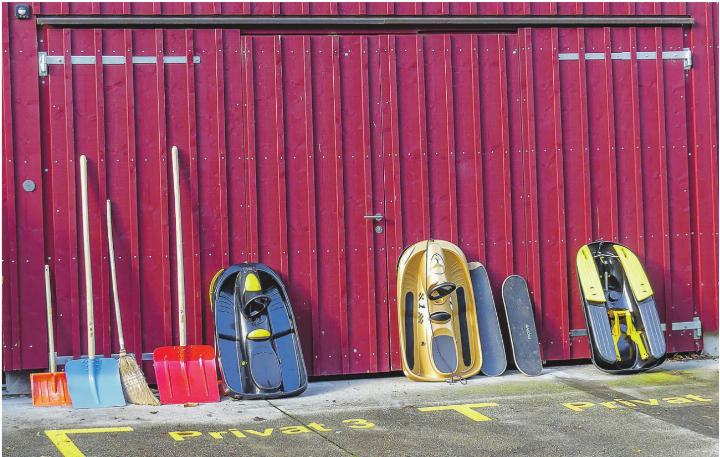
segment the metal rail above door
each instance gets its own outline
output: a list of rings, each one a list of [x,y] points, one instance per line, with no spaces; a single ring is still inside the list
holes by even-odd
[[[456,32],[505,31],[526,27],[672,27],[693,25],[694,19],[689,16],[543,16],[351,16],[162,16],[71,16],[37,16],[36,21],[39,26],[103,28],[239,28],[258,33],[265,31],[300,34],[362,31],[366,32]]]

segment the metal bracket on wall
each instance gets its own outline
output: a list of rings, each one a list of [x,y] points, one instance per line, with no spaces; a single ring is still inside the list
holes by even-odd
[[[702,337],[702,329],[700,317],[694,317],[692,321],[680,322],[675,322],[671,324],[671,331],[694,330],[693,338],[697,340]],[[588,336],[588,330],[583,328],[584,329],[570,329],[569,334],[570,338]],[[661,328],[663,332],[667,332],[667,326],[665,323],[661,323]]]
[[[679,59],[683,59],[684,63],[684,69],[689,71],[692,67],[692,53],[689,48],[685,48],[681,51],[662,51],[662,57],[664,60]]]
[[[56,352],[55,354],[56,363],[58,366],[65,365],[68,361],[75,360],[77,357],[69,356],[59,356]],[[153,353],[142,353],[142,361],[153,361]],[[110,356],[114,358],[119,358],[119,354],[111,354]],[[86,359],[88,355],[82,355],[79,357],[77,359]],[[104,357],[101,353],[95,356],[98,357]],[[134,357],[134,353],[126,354]]]
[[[663,60],[682,60],[684,69],[689,71],[692,67],[692,52],[688,47],[680,51],[663,51],[660,55]],[[641,51],[636,53],[636,60],[655,60],[659,57],[657,52],[647,52]],[[610,53],[610,60],[631,60],[631,52],[627,51],[623,52],[614,52]],[[584,60],[606,60],[607,54],[600,52],[588,52],[584,54]],[[558,60],[565,61],[579,60],[581,54],[577,53],[558,53]]]
[[[46,52],[38,52],[38,73],[40,77],[48,76],[48,65],[60,65],[65,64],[65,57],[61,55],[50,55]],[[96,65],[96,56],[71,56],[70,61],[71,65]],[[102,65],[125,65],[127,60],[125,56],[102,56]],[[157,56],[132,56],[131,64],[157,64]],[[188,56],[163,56],[162,60],[164,64],[188,64]],[[192,57],[192,63],[197,64],[201,62],[201,56],[197,55]]]
[[[692,321],[678,322],[672,323],[671,328],[674,331],[693,330],[693,339],[699,340],[702,336],[702,327],[700,318],[696,316]]]

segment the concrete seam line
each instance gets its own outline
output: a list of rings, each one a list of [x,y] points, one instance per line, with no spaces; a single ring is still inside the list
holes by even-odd
[[[330,439],[313,428],[308,426],[308,424],[301,420],[297,417],[291,414],[272,403],[270,400],[266,400],[268,404],[280,412],[294,421],[304,426],[323,439],[336,447],[347,454],[347,455],[354,456],[357,455],[339,444]]]

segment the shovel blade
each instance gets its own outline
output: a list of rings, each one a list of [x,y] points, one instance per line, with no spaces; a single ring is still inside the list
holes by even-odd
[[[98,408],[120,406],[126,405],[120,379],[118,360],[111,358],[95,358],[93,359],[82,359],[69,361],[65,366],[68,388],[73,408]]]
[[[219,401],[219,392],[214,347],[205,345],[194,345],[192,346],[168,346],[155,349],[153,356],[156,378],[161,404],[169,404],[200,403],[215,402]]]
[[[70,406],[71,402],[67,384],[67,379],[65,373],[32,373],[30,378],[33,406]]]

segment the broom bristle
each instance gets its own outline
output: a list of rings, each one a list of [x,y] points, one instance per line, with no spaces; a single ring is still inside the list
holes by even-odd
[[[150,389],[144,376],[134,357],[127,355],[123,355],[119,357],[119,368],[122,387],[129,402],[138,405],[144,405],[159,406],[159,402]]]

